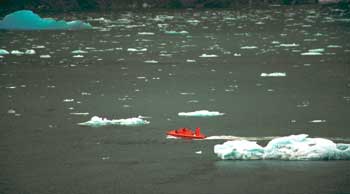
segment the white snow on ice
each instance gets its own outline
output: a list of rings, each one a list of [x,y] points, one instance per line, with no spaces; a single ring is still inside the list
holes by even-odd
[[[218,144],[214,146],[214,152],[220,159],[245,160],[259,160],[263,159],[286,160],[343,160],[350,159],[350,144],[337,144],[328,139],[322,138],[309,138],[307,134],[302,134],[298,135],[293,135],[272,139],[264,148],[253,141],[242,140],[228,141],[222,144]]]
[[[77,124],[83,126],[98,127],[110,125],[114,125],[131,126],[136,126],[148,124],[150,123],[149,121],[142,119],[146,117],[144,117],[140,116],[131,118],[123,119],[114,119],[110,120],[106,118],[102,118],[97,116],[93,116],[90,120],[82,123],[79,123]]]

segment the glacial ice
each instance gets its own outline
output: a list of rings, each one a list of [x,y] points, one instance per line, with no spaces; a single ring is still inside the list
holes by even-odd
[[[222,113],[215,111],[201,110],[197,110],[199,111],[189,112],[180,112],[179,111],[178,116],[191,117],[203,117],[220,116],[225,114],[223,113]]]
[[[283,160],[346,160],[350,159],[350,144],[343,144],[341,143],[337,144],[328,139],[322,138],[311,138],[306,134],[301,134],[297,135],[292,135],[283,137],[273,138],[264,148],[253,141],[242,140],[228,141],[222,144],[218,144],[214,146],[214,152],[220,159],[245,160],[260,160],[264,159]]]
[[[42,18],[38,15],[29,10],[19,10],[21,11],[17,11],[5,16],[1,22],[0,20],[0,29],[13,30],[70,30],[87,29],[91,29],[92,27],[89,23],[85,23],[79,20],[71,21],[67,22],[63,20],[57,21],[51,18]]]
[[[7,50],[3,49],[0,49],[0,55],[5,55],[10,54]]]
[[[136,126],[148,124],[150,123],[149,121],[142,119],[146,117],[144,117],[140,116],[132,118],[122,119],[115,119],[109,120],[106,118],[102,118],[97,116],[93,116],[90,120],[82,123],[79,123],[77,124],[83,126],[98,127],[110,125],[114,125],[131,126]]]

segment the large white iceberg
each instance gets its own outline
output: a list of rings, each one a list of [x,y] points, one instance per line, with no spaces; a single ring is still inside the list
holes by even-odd
[[[1,22],[0,20],[0,29],[13,30],[68,30],[87,29],[91,29],[92,27],[89,23],[85,23],[79,20],[71,21],[68,22],[63,20],[56,21],[55,19],[47,18],[42,18],[38,15],[29,10],[19,10],[21,11],[17,11],[5,16]]]
[[[214,152],[220,159],[245,160],[259,160],[263,159],[286,160],[346,160],[350,159],[350,144],[337,144],[330,140],[323,138],[310,138],[305,134],[298,135],[294,135],[272,139],[264,148],[256,143],[257,142],[244,140],[228,141],[222,144],[214,145]]]
[[[203,117],[220,116],[225,114],[223,113],[222,113],[215,111],[201,110],[197,110],[199,111],[189,112],[180,112],[179,111],[178,116],[193,117]]]
[[[97,116],[93,116],[90,120],[82,123],[79,123],[77,124],[83,126],[98,127],[110,125],[114,125],[131,126],[136,126],[148,124],[150,123],[149,121],[142,119],[145,118],[141,116],[132,118],[122,119],[115,119],[109,120],[106,118],[102,118]]]

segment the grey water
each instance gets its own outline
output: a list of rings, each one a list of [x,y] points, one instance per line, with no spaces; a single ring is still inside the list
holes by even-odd
[[[0,31],[0,49],[24,51],[34,49],[35,55],[20,54],[0,55],[0,193],[10,194],[89,194],[184,193],[235,193],[350,194],[350,161],[222,161],[213,154],[213,145],[225,142],[219,139],[215,140],[194,141],[166,138],[165,131],[182,127],[201,127],[203,133],[209,136],[219,136],[228,135],[260,138],[305,133],[313,137],[324,137],[339,142],[350,143],[350,21],[331,11],[312,5],[288,7],[281,6],[264,9],[221,10],[164,10],[106,13],[77,13],[46,16],[66,20],[81,19],[92,24],[95,29],[78,31]],[[112,119],[130,118],[144,115],[151,124],[139,126],[109,126],[94,128],[76,125],[89,120],[93,115]],[[219,111],[226,114],[218,117],[187,118],[178,116],[178,112],[189,112],[197,110]],[[272,73],[284,73],[284,76],[261,76]]]

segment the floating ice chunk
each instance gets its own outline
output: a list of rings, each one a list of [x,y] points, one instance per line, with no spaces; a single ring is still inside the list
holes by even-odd
[[[73,112],[69,114],[71,115],[75,115],[82,116],[86,116],[90,114],[87,112]]]
[[[216,111],[200,110],[199,111],[189,112],[180,112],[179,111],[178,116],[191,117],[203,117],[220,116],[225,114],[223,113],[221,113]]]
[[[284,72],[274,72],[272,73],[261,73],[261,75],[259,76],[264,77],[285,77],[286,75],[286,73]]]
[[[202,154],[202,151],[200,150],[195,152],[197,154]]]
[[[252,49],[256,49],[259,47],[255,46],[244,46],[240,48],[242,49],[246,49],[247,50]]]
[[[328,45],[327,48],[342,48],[342,46],[340,45]]]
[[[322,54],[325,50],[324,48],[320,48],[318,49],[309,49],[308,52],[301,53],[301,55],[306,56],[315,56],[322,55]]]
[[[169,34],[174,35],[178,34],[183,35],[184,34],[188,34],[188,31],[165,31],[165,34]]]
[[[74,99],[64,99],[63,102],[74,102]]]
[[[82,55],[74,55],[73,58],[84,58],[84,56]]]
[[[203,54],[198,57],[205,58],[213,58],[218,57],[218,55],[212,54]]]
[[[3,49],[0,49],[0,55],[5,55],[10,54],[7,50]]]
[[[40,58],[51,58],[51,56],[49,55],[40,55]]]
[[[186,62],[192,63],[196,62],[196,60],[187,59]]]
[[[16,50],[12,50],[11,53],[11,54],[16,55],[23,55],[24,53],[24,52]]]
[[[9,109],[8,112],[8,114],[16,114],[16,111],[13,109]]]
[[[155,35],[155,33],[151,32],[138,32],[138,35]]]
[[[346,160],[350,159],[350,144],[337,144],[330,140],[322,138],[310,138],[305,134],[298,135],[294,135],[276,138],[270,141],[265,148],[252,141],[241,140],[229,141],[214,146],[214,153],[222,159],[243,160],[268,159],[283,160]]]
[[[28,49],[30,50],[26,50],[24,53],[24,54],[31,55],[36,54],[36,51],[32,49]]]
[[[151,63],[155,64],[159,62],[155,60],[147,60],[143,62],[147,63]]]
[[[285,47],[297,47],[300,45],[298,44],[293,43],[291,44],[281,44],[278,46]]]
[[[142,48],[138,49],[132,48],[128,48],[127,51],[132,52],[142,52],[147,51],[147,48]]]
[[[97,116],[93,116],[89,121],[81,123],[78,123],[78,125],[86,126],[97,127],[110,125],[114,125],[131,126],[136,126],[148,124],[150,123],[149,121],[145,120],[141,116],[132,118],[123,119],[119,119],[115,120],[116,119],[109,120],[106,118],[102,118]]]
[[[80,54],[89,53],[87,51],[81,50],[75,50],[70,53],[75,54]]]
[[[325,123],[327,121],[325,120],[314,120],[310,121],[310,123]]]
[[[4,17],[2,21],[0,21],[0,29],[15,30],[68,30],[87,29],[91,29],[92,27],[89,23],[85,23],[79,20],[67,22],[63,20],[57,21],[53,19],[49,18],[42,18],[36,14],[29,10],[21,10],[12,13]]]

